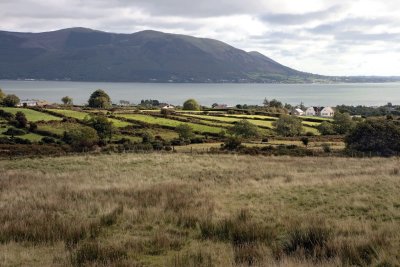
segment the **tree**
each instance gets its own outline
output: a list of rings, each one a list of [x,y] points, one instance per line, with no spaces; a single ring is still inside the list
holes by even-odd
[[[4,97],[5,99],[5,94],[3,92],[1,88],[0,89],[0,106],[3,102]]]
[[[193,130],[194,129],[187,124],[183,123],[176,127],[176,131],[178,132],[179,136],[179,138],[185,140],[189,140],[195,137]]]
[[[263,103],[264,107],[268,107],[269,106],[269,102],[267,98],[264,98],[264,99]]]
[[[279,101],[275,99],[272,99],[269,103],[269,107],[282,108],[283,108],[283,106],[282,102]]]
[[[275,123],[274,121],[274,126],[276,126],[276,130],[278,134],[278,135],[285,136],[297,136],[302,134],[302,130],[303,130],[302,126],[302,122],[300,118],[294,116],[286,115],[282,115]]]
[[[213,103],[211,107],[214,108],[219,106],[219,104],[217,103]]]
[[[20,98],[19,100],[18,96],[11,94],[12,95],[7,95],[3,100],[3,105],[7,106],[8,107],[13,107],[17,106],[20,102]]]
[[[88,102],[89,106],[89,107],[96,108],[109,108],[111,105],[111,100],[107,93],[103,90],[99,89],[94,92],[91,95]]]
[[[303,145],[307,147],[309,143],[309,138],[305,137],[302,137],[301,140],[303,144]]]
[[[335,131],[333,127],[332,123],[325,121],[318,125],[317,127],[318,131],[323,135],[334,135],[335,133]]]
[[[18,111],[15,115],[16,124],[18,125],[15,125],[19,128],[26,128],[28,124],[28,121],[24,113],[20,111]]]
[[[66,105],[70,106],[73,105],[73,100],[72,98],[68,96],[64,96],[61,100],[62,100],[63,104]]]
[[[244,119],[235,123],[234,126],[230,127],[228,130],[231,134],[237,137],[250,138],[258,137],[259,135],[259,131],[257,126]]]
[[[12,137],[13,139],[16,136],[18,136],[26,134],[26,132],[24,130],[12,127],[11,127],[4,132],[4,135],[8,135]]]
[[[84,151],[92,148],[99,142],[99,138],[97,132],[93,128],[87,127],[81,127],[78,129],[72,129],[64,133],[63,141],[70,145],[71,145],[72,148],[77,151]]]
[[[150,143],[154,142],[154,138],[155,139],[153,135],[149,132],[148,133],[147,131],[143,133],[142,136],[142,142],[145,143]]]
[[[351,131],[355,125],[355,124],[351,117],[348,113],[336,113],[333,118],[333,128],[336,133],[341,134],[345,134]]]
[[[200,110],[200,106],[196,100],[194,99],[189,99],[185,101],[183,105],[183,109],[186,110],[193,110],[195,111]]]
[[[114,130],[113,123],[110,121],[104,116],[92,116],[88,119],[85,119],[86,124],[95,129],[98,135],[101,140],[106,140],[107,138],[111,140]]]
[[[236,150],[242,147],[242,141],[240,137],[232,136],[230,137],[228,137],[224,143],[223,148],[223,149],[230,150]]]
[[[381,119],[377,119],[373,120],[371,119],[360,123],[346,136],[345,141],[347,148],[358,151],[367,152],[377,152],[383,155],[392,155],[400,152],[400,126],[399,122]]]

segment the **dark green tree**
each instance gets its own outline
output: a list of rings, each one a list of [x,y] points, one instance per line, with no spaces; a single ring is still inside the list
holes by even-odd
[[[177,133],[179,134],[179,138],[185,140],[189,140],[195,137],[193,130],[194,129],[187,124],[183,123],[179,125],[176,128]]]
[[[94,92],[91,95],[88,102],[89,106],[89,107],[96,108],[109,108],[111,105],[111,100],[107,93],[103,90],[99,89]]]
[[[333,128],[336,133],[341,134],[345,134],[351,131],[355,125],[355,123],[352,119],[350,115],[347,113],[341,113],[339,112],[335,114],[333,118]]]
[[[183,109],[186,110],[191,110],[196,111],[200,110],[200,106],[198,102],[194,99],[189,99],[185,101],[183,105]]]
[[[17,106],[20,102],[20,98],[19,100],[18,96],[12,94],[10,95],[6,95],[8,96],[4,97],[3,101],[3,105],[9,107],[13,107]]]
[[[8,130],[4,132],[4,135],[8,135],[12,137],[13,139],[16,136],[20,136],[26,134],[26,132],[24,130],[12,127],[11,127],[7,129]]]
[[[370,119],[360,123],[346,136],[345,141],[347,148],[354,150],[365,152],[376,152],[380,153],[384,155],[390,155],[395,154],[400,152],[400,127],[399,122],[394,121],[390,120],[380,119]]]
[[[24,113],[20,111],[18,111],[15,115],[16,126],[19,128],[26,128],[28,124],[28,121]]]
[[[115,130],[114,131],[113,123],[107,118],[108,117],[95,115],[90,117],[91,118],[85,119],[85,123],[89,126],[96,130],[96,131],[98,135],[101,140],[106,140],[110,141]]]
[[[323,135],[334,135],[336,133],[332,124],[332,123],[325,121],[323,122],[317,126],[318,131]]]
[[[237,122],[233,126],[228,129],[229,133],[237,137],[247,138],[251,138],[258,137],[259,135],[259,131],[257,126],[251,123],[247,120],[241,120]]]
[[[2,104],[5,97],[5,95],[0,87],[0,106]]]
[[[276,127],[277,134],[283,136],[289,137],[290,136],[297,136],[301,135],[303,130],[302,123],[301,119],[297,117],[288,115],[282,115],[277,121],[272,124]]]
[[[68,96],[65,96],[61,99],[64,105],[69,106],[73,105],[73,100],[72,98]]]
[[[84,151],[92,149],[99,141],[99,138],[97,132],[93,128],[87,127],[82,127],[78,129],[72,129],[68,131],[64,132],[63,141],[70,145],[76,151]]]
[[[307,147],[309,143],[309,138],[307,137],[302,137],[301,140],[303,144],[303,145]]]

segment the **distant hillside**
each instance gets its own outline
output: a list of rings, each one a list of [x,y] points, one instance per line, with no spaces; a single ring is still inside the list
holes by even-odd
[[[35,79],[58,80],[102,81],[181,82],[273,82],[292,80],[306,80],[310,75],[286,67],[257,52],[248,53],[216,40],[151,31],[144,31],[132,34],[119,34],[109,33],[82,28],[73,28],[51,32],[30,33],[0,32],[0,79]]]
[[[0,31],[0,79],[34,79],[57,80],[94,81],[167,82],[308,82],[332,80],[336,79],[304,73],[282,65],[271,59],[257,52],[246,52],[216,40],[151,31],[144,31],[131,34],[120,34],[110,33],[81,28],[73,28],[41,33],[21,33]]]

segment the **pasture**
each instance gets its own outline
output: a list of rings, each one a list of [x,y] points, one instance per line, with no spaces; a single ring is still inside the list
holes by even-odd
[[[0,161],[0,266],[109,266],[178,267],[204,266],[208,267],[281,266],[399,266],[400,236],[400,162],[398,158],[377,158],[367,159],[333,158],[259,157],[231,155],[152,154],[118,154],[93,156],[87,155],[52,158],[38,158]]]

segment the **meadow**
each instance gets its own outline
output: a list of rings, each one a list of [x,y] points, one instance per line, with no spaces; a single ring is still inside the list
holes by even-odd
[[[190,267],[299,266],[399,266],[400,236],[400,158],[371,158],[363,159],[319,157],[260,157],[233,155],[217,155],[153,153],[139,154],[86,155],[50,158],[37,158],[0,161],[0,266],[144,266]]]

